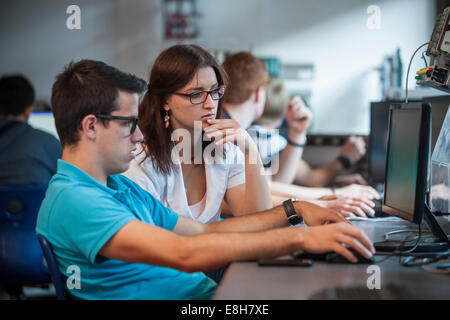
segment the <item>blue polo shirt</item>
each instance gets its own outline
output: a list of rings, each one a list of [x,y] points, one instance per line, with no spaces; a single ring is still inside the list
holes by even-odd
[[[76,166],[58,159],[57,172],[51,180],[44,200],[39,211],[36,232],[46,237],[51,244],[60,271],[74,288],[69,290],[71,294],[82,299],[209,299],[215,291],[217,284],[203,273],[186,273],[170,268],[127,262],[102,257],[98,252],[114,234],[130,221],[137,220],[169,230],[174,228],[178,220],[178,215],[171,210],[165,207],[152,196],[126,177],[119,175],[109,176],[105,187]],[[81,288],[76,288],[77,270],[79,270]]]

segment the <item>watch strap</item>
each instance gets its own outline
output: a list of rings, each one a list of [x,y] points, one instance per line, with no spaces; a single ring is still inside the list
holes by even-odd
[[[300,148],[304,148],[306,144],[306,138],[304,143],[298,143],[291,140],[287,137],[286,139],[288,144],[289,144],[296,147]]]
[[[347,169],[351,167],[351,162],[349,158],[345,156],[342,156],[342,155],[338,157],[337,160],[340,161],[344,168]]]
[[[296,225],[302,222],[303,220],[302,218],[297,215],[294,207],[292,199],[288,199],[283,202],[283,207],[287,216],[287,218],[290,224],[292,225]]]

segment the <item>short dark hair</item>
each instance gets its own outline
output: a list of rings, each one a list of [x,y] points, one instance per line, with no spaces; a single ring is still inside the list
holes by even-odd
[[[118,90],[141,94],[146,89],[146,82],[129,73],[125,73],[101,61],[89,60],[82,60],[76,63],[72,62],[67,65],[62,73],[58,75],[52,89],[52,96],[51,100],[53,113],[55,118],[55,124],[62,146],[76,145],[80,138],[78,132],[81,128],[81,122],[84,117],[90,114],[109,114],[118,109],[120,107],[115,103],[118,96]]]
[[[6,116],[11,115],[15,116],[24,113],[25,109],[33,104],[35,97],[35,93],[32,85],[24,76],[20,75],[6,75],[0,78],[0,115]]]

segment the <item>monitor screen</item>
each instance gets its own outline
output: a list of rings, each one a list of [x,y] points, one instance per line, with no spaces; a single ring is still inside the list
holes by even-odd
[[[414,214],[417,179],[419,160],[419,148],[420,138],[419,138],[421,122],[421,109],[393,109],[391,112],[391,117],[389,137],[389,146],[387,162],[385,188],[385,199],[384,204],[392,208],[397,209],[412,215]]]
[[[369,177],[371,182],[376,183],[380,183],[384,182],[385,176],[386,157],[388,133],[389,115],[389,111],[390,105],[401,105],[397,102],[371,102],[371,111],[369,143],[368,151],[369,155]],[[422,102],[429,103],[432,107],[432,120],[431,143],[431,151],[433,151],[447,111],[450,103],[450,95],[424,98]],[[416,100],[411,105],[418,107],[417,102],[420,102]]]
[[[403,104],[392,105],[390,108],[389,127],[387,149],[385,183],[385,191],[382,208],[384,212],[401,217],[412,222],[421,223],[425,211],[426,203],[425,204],[427,186],[429,158],[431,123],[431,106],[427,103],[408,103],[407,105]]]
[[[55,122],[54,117],[52,112],[32,112],[29,117],[28,122],[32,127],[45,131],[53,135],[58,139],[59,139],[55,125]]]

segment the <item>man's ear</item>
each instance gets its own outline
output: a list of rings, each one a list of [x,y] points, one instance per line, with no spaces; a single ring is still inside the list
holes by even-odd
[[[34,107],[31,106],[27,107],[24,111],[24,115],[27,122],[33,110],[33,108]]]
[[[259,86],[254,93],[255,95],[254,101],[255,103],[259,102],[261,98],[261,94],[263,94],[263,91],[261,86]]]
[[[97,132],[97,130],[99,122],[97,118],[93,115],[91,114],[84,117],[81,123],[82,129],[83,134],[90,140],[95,140]]]

